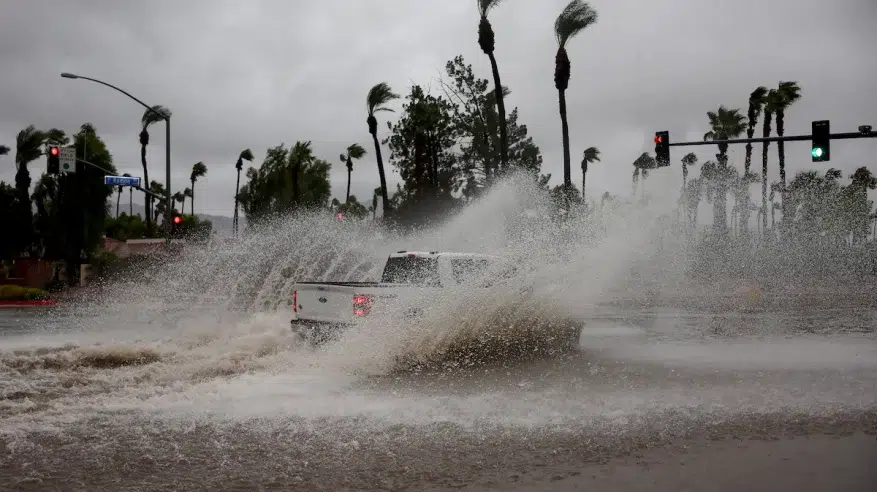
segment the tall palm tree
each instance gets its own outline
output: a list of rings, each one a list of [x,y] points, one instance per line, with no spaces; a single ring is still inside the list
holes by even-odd
[[[688,208],[689,202],[687,194],[688,190],[687,186],[688,168],[697,164],[698,160],[697,156],[692,151],[681,158],[682,166],[683,184],[681,198],[683,208],[686,212],[686,216],[688,216]]]
[[[233,233],[237,236],[239,217],[239,189],[240,177],[243,166],[243,161],[253,162],[254,156],[252,151],[248,148],[240,153],[235,165],[237,173],[235,193],[235,202],[233,218]]]
[[[151,181],[148,189],[154,194],[160,196],[165,196],[165,188],[163,184],[159,182],[155,181]],[[146,213],[153,213],[157,223],[157,219],[165,209],[166,207],[163,201],[158,201],[155,205],[153,210]]]
[[[23,250],[31,245],[32,238],[32,230],[33,214],[31,205],[30,194],[31,177],[27,166],[32,161],[40,157],[43,153],[42,147],[46,138],[46,133],[36,129],[34,125],[30,125],[19,132],[16,138],[16,150],[15,161],[17,168],[15,176],[15,186],[18,206],[16,216],[21,228],[12,234],[18,238],[16,248]]]
[[[186,198],[182,191],[178,191],[177,192],[173,194],[172,198],[174,203],[175,203],[179,202],[181,206],[180,205],[180,210],[183,211],[184,209],[184,203]]]
[[[752,139],[756,128],[758,118],[762,111],[766,102],[766,97],[768,93],[768,89],[764,86],[760,86],[750,93],[748,104],[748,111],[747,138]],[[751,143],[746,143],[745,172],[748,173],[750,168],[753,147]]]
[[[597,21],[597,12],[587,3],[580,0],[572,0],[556,19],[554,29],[558,47],[555,60],[555,73],[554,77],[555,85],[558,91],[559,103],[559,109],[562,127],[562,133],[564,168],[564,188],[568,189],[572,188],[571,177],[571,164],[569,134],[565,93],[568,87],[571,71],[570,61],[566,49],[566,45],[570,39]]]
[[[368,116],[367,120],[369,132],[372,136],[375,148],[378,169],[381,189],[383,209],[385,215],[389,213],[390,207],[388,192],[382,158],[380,145],[377,135],[377,120],[374,114],[381,111],[394,112],[391,108],[384,106],[391,101],[400,98],[397,94],[393,93],[389,85],[385,82],[381,82],[370,89],[367,96],[367,104]]]
[[[776,130],[779,137],[784,136],[784,118],[785,112],[788,108],[801,99],[801,90],[797,82],[785,81],[780,81],[776,90],[777,98],[777,103],[775,108],[776,114]],[[780,177],[780,181],[785,188],[786,183],[784,142],[778,140],[777,144],[778,150],[778,161]]]
[[[656,160],[648,153],[642,153],[633,163],[634,168],[633,179],[633,194],[635,195],[637,185],[642,177],[641,194],[644,195],[645,180],[648,176],[650,170],[656,168]]]
[[[495,45],[495,35],[487,16],[490,10],[497,6],[502,0],[477,0],[480,17],[478,32],[478,43],[483,52],[488,56],[491,63],[495,89],[493,92],[495,95],[499,120],[501,151],[500,155],[502,169],[508,168],[508,145],[507,122],[504,101],[504,91],[499,89],[502,88],[497,62],[494,55]]]
[[[146,155],[146,149],[150,141],[150,136],[147,128],[153,124],[164,120],[160,115],[167,117],[171,117],[171,110],[160,105],[154,105],[151,110],[146,110],[142,116],[141,121],[142,130],[139,135],[141,147],[141,162],[143,169],[143,183],[149,183]],[[148,194],[144,194],[145,206],[145,218],[147,230],[151,227],[151,213],[152,209],[151,205],[152,199]]]
[[[207,167],[203,162],[199,162],[194,164],[190,175],[191,188],[192,192],[191,207],[191,215],[195,216],[194,215],[194,190],[195,184],[198,178],[206,176],[207,172]]]
[[[354,143],[347,148],[346,155],[341,153],[340,158],[342,163],[345,163],[348,171],[348,178],[345,205],[349,203],[350,197],[351,177],[353,168],[353,159],[360,159],[366,155],[366,152],[363,147],[356,143]]]
[[[768,224],[767,220],[768,200],[768,158],[769,142],[764,141],[762,147],[762,230],[767,232]],[[763,139],[770,137],[772,119],[777,109],[779,103],[779,99],[776,89],[770,89],[764,99],[764,118],[762,134]],[[771,209],[771,216],[773,216],[773,209]]]
[[[123,191],[124,186],[118,186],[117,189],[117,195],[116,214],[116,218],[118,218],[120,214],[119,209],[120,211],[120,203],[121,195]],[[132,176],[128,173],[124,173],[123,176],[126,177],[130,177]]]
[[[585,203],[586,176],[588,169],[588,164],[594,162],[600,162],[600,151],[595,147],[589,147],[583,151],[583,158],[581,162],[582,172],[582,195],[583,203]]]
[[[181,208],[181,213],[185,214],[184,213],[184,209],[185,199],[193,199],[193,192],[191,188],[187,187],[183,190],[183,193],[184,201]]]
[[[293,190],[292,199],[292,206],[295,207],[300,203],[301,197],[300,177],[302,168],[313,160],[313,154],[311,141],[297,141],[290,151],[289,156],[289,165],[292,175],[292,186]]]
[[[727,154],[729,144],[720,142],[715,169],[709,169],[706,175],[708,181],[712,181],[715,185],[715,225],[718,232],[724,234],[727,230],[726,202],[728,186],[737,178],[732,179],[733,169],[729,166]],[[739,137],[747,128],[745,116],[741,114],[739,109],[729,109],[722,105],[716,112],[706,112],[712,129],[703,136],[705,141],[717,140],[722,141]]]

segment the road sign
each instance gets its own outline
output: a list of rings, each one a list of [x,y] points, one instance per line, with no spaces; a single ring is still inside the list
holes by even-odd
[[[141,177],[115,176],[105,176],[104,181],[105,185],[114,186],[130,186],[139,187],[141,182]]]
[[[60,163],[60,170],[69,173],[75,173],[76,171],[75,146],[68,147],[60,147],[60,155],[59,159]]]

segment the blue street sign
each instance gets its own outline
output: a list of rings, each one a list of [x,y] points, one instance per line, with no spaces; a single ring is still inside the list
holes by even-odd
[[[141,177],[111,176],[105,176],[104,181],[105,185],[114,186],[130,186],[139,187],[141,182]]]

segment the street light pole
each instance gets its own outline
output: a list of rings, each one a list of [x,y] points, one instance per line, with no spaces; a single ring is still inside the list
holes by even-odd
[[[65,72],[61,74],[61,77],[71,79],[81,79],[91,81],[111,88],[125,95],[141,105],[158,116],[166,122],[166,198],[166,206],[164,227],[168,228],[171,223],[172,207],[171,194],[171,152],[170,147],[171,143],[170,132],[170,115],[160,113],[139,99],[122,89],[106,82],[96,79]],[[167,234],[167,241],[170,242],[170,234]],[[145,183],[147,187],[150,185]]]

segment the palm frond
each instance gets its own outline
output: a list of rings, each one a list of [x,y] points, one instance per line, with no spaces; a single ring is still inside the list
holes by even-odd
[[[596,22],[598,18],[597,12],[586,2],[579,0],[572,0],[564,9],[556,19],[554,28],[556,37],[559,47],[563,48],[570,39],[580,32]]]
[[[479,13],[482,17],[486,17],[490,11],[503,1],[501,0],[477,0]]]
[[[381,82],[370,89],[367,96],[367,107],[369,115],[372,116],[375,112],[384,111],[394,112],[393,110],[384,106],[387,103],[400,97],[399,95],[394,93],[390,87],[386,82]]]
[[[11,150],[10,147],[4,145],[0,145],[0,156],[7,155],[10,151]]]
[[[254,155],[251,150],[248,148],[240,152],[239,159],[244,160],[251,162],[254,160]]]
[[[154,105],[151,110],[145,110],[141,119],[141,123],[144,129],[145,129],[152,124],[163,120],[170,117],[173,113],[169,109],[161,105]]]
[[[366,150],[360,145],[356,143],[354,143],[347,148],[347,153],[350,158],[355,159],[359,159],[363,158],[366,154]]]

